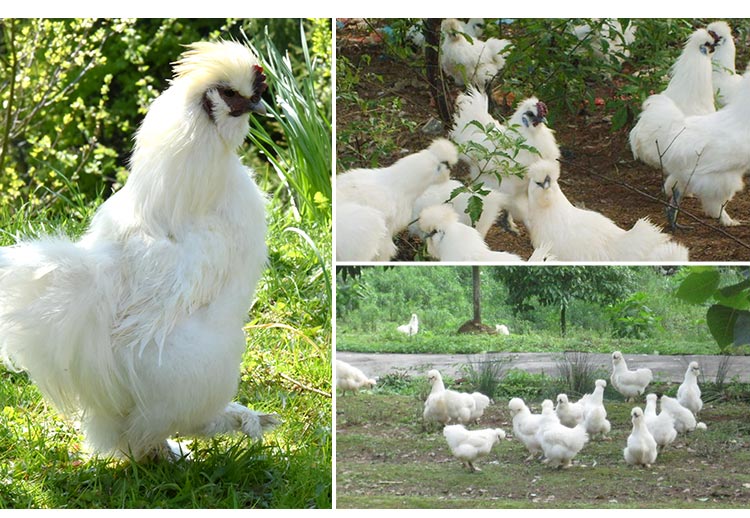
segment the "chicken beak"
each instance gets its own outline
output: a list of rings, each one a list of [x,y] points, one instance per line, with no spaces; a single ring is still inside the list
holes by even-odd
[[[263,116],[267,116],[268,112],[264,103],[262,99],[256,103],[251,103],[249,106],[249,112],[259,115]]]
[[[543,189],[547,190],[548,189],[549,189],[551,183],[551,179],[549,175],[547,175],[542,185]]]

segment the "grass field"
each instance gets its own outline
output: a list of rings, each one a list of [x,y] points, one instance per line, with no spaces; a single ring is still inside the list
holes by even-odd
[[[526,462],[527,452],[521,443],[512,437],[512,426],[506,400],[499,400],[490,406],[476,428],[501,427],[508,435],[479,466],[482,472],[469,473],[452,457],[439,429],[425,429],[421,423],[422,400],[414,396],[361,393],[337,398],[337,440],[336,444],[337,508],[727,508],[742,508],[750,506],[750,474],[747,470],[750,460],[750,425],[747,420],[749,404],[721,403],[707,405],[700,416],[709,429],[680,437],[664,451],[650,469],[629,467],[623,460],[622,452],[631,430],[629,415],[632,404],[605,401],[612,427],[608,440],[589,442],[576,458],[573,467],[563,470],[550,469],[537,460]],[[538,412],[540,404],[532,404],[532,411]]]

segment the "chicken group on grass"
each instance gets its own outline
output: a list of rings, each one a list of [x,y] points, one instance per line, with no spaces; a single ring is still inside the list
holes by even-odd
[[[440,261],[509,263],[580,261],[686,263],[690,256],[688,247],[644,217],[616,223],[608,215],[577,206],[574,192],[564,192],[561,177],[566,165],[547,116],[555,107],[533,95],[520,99],[508,120],[498,120],[490,112],[487,86],[502,68],[513,42],[491,38],[481,41],[482,32],[473,32],[481,23],[447,19],[442,22],[441,67],[463,90],[456,97],[448,136],[455,146],[453,156],[441,155],[446,171],[428,180],[411,173],[415,165],[400,165],[407,157],[386,168],[345,172],[337,175],[337,259],[344,261],[389,261],[397,255],[394,239],[405,226],[424,247],[421,257]],[[743,178],[750,170],[750,73],[736,73],[735,46],[728,23],[717,21],[693,32],[669,70],[669,81],[664,90],[647,98],[628,137],[634,158],[662,171],[667,225],[675,231],[680,202],[689,195],[696,196],[706,214],[726,226],[741,224],[727,213],[727,203],[744,188]],[[617,20],[604,20],[572,28],[577,37],[619,60],[629,57],[638,25],[632,20],[625,25]],[[500,245],[504,231],[518,235],[523,224],[534,252],[523,258]],[[468,164],[469,174],[466,178],[448,178],[458,161]],[[497,227],[491,247],[487,242],[492,227]],[[494,70],[479,73],[492,63]]]

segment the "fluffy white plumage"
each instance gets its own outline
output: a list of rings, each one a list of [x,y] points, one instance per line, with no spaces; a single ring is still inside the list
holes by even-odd
[[[629,401],[642,394],[653,378],[653,372],[648,368],[641,368],[634,370],[629,370],[625,358],[619,350],[612,353],[612,373],[610,379],[613,387]]]
[[[489,397],[484,394],[480,392],[472,392],[471,395],[475,402],[475,410],[471,413],[470,420],[473,422],[477,422],[481,418],[485,411],[492,401]]]
[[[467,424],[471,422],[472,416],[476,410],[476,401],[472,395],[448,389],[446,389],[439,371],[433,369],[427,372],[427,376],[428,380],[431,384],[431,391],[424,405],[423,418],[426,421],[435,421],[445,424],[455,421],[461,424]]]
[[[687,262],[689,254],[687,248],[671,240],[670,236],[662,232],[645,218],[638,220],[630,230],[623,230],[607,217],[597,212],[576,207],[570,202],[561,190],[558,181],[560,170],[558,162],[544,160],[533,163],[528,169],[528,216],[525,223],[534,247],[549,244],[549,253],[560,261],[672,261]]]
[[[634,43],[637,26],[631,20],[624,29],[618,19],[603,19],[596,33],[592,34],[592,27],[587,24],[580,25],[573,27],[573,32],[580,41],[587,37],[595,56],[602,58],[610,57],[619,62],[630,56],[630,46]]]
[[[573,459],[588,441],[588,435],[583,425],[579,424],[573,428],[569,428],[560,422],[554,410],[552,400],[545,400],[542,405],[542,416],[536,436],[540,443],[545,456],[544,462],[550,466],[560,468],[569,467]]]
[[[418,318],[416,314],[412,314],[410,320],[408,324],[401,325],[397,327],[397,331],[409,336],[413,336],[417,334],[419,330],[419,322]]]
[[[403,157],[391,166],[377,169],[355,169],[336,176],[336,258],[341,261],[388,261],[395,253],[396,249],[392,241],[393,235],[407,227],[415,200],[432,184],[447,181],[451,166],[457,162],[458,157],[456,147],[447,139],[437,139],[425,150]],[[377,217],[375,211],[381,213]]]
[[[662,395],[660,401],[662,413],[666,412],[670,414],[674,420],[674,427],[677,433],[684,433],[695,430],[697,426],[697,422],[692,412],[688,409],[682,406],[677,399]]]
[[[643,105],[636,124],[630,132],[629,141],[634,158],[656,168],[663,167],[659,155],[664,153],[682,127],[684,118],[693,115],[705,115],[715,112],[712,76],[711,54],[713,53],[715,40],[705,29],[699,29],[690,36],[680,56],[672,68],[672,75],[668,87],[662,92],[647,98]]]
[[[578,402],[582,401],[584,406],[583,419],[584,426],[591,439],[596,435],[605,435],[611,431],[611,424],[607,417],[607,412],[603,402],[603,396],[604,390],[607,384],[605,380],[599,379],[595,381],[595,388],[593,392],[587,395]]]
[[[418,224],[420,230],[426,235],[427,251],[433,257],[441,261],[502,262],[521,262],[522,258],[512,253],[490,250],[480,233],[474,228],[459,222],[459,216],[450,204],[446,204],[429,206],[421,211]]]
[[[522,442],[531,455],[525,460],[531,460],[533,457],[542,453],[542,449],[540,440],[537,436],[542,418],[542,414],[532,414],[528,407],[521,398],[512,398],[509,402],[508,407],[511,413],[514,436]]]
[[[742,74],[737,74],[735,59],[736,49],[730,26],[724,21],[717,21],[709,24],[706,29],[717,42],[712,57],[712,79],[713,91],[718,105],[723,106],[731,102],[742,78]]]
[[[342,391],[342,395],[346,395],[346,391],[356,392],[364,388],[373,388],[376,384],[376,380],[368,377],[360,369],[341,360],[335,360],[336,374],[336,387]]]
[[[678,402],[684,407],[689,409],[695,416],[699,413],[703,406],[701,395],[701,391],[698,384],[698,377],[700,374],[700,370],[698,362],[692,361],[689,365],[686,371],[683,382],[678,388],[677,397]]]
[[[474,227],[480,235],[484,239],[503,208],[509,204],[509,197],[505,194],[492,190],[487,195],[474,194],[467,192],[461,192],[451,199],[451,194],[458,189],[462,188],[463,184],[456,180],[447,180],[449,181],[429,186],[415,202],[412,211],[412,221],[417,220],[422,210],[428,207],[445,203],[451,205],[459,217],[458,221],[465,225]],[[470,200],[474,195],[482,200],[482,214],[473,226],[471,219],[466,211]],[[412,234],[418,234],[418,224],[414,223],[409,227]]]
[[[508,328],[505,324],[496,324],[495,329],[496,327],[496,332],[497,334],[506,335],[506,336],[511,334]]]
[[[505,433],[501,428],[492,429],[468,430],[461,424],[444,426],[443,434],[454,457],[462,461],[462,465],[466,466],[471,471],[482,471],[472,464],[479,459],[485,457],[491,452],[492,447],[505,437]]]
[[[640,465],[648,467],[656,461],[657,455],[657,444],[654,438],[649,431],[645,422],[643,410],[639,407],[631,409],[632,431],[628,438],[626,448],[624,448],[623,453],[626,462],[631,465]]]
[[[584,405],[579,402],[570,402],[566,394],[562,393],[557,395],[557,403],[555,411],[562,425],[572,428],[583,422],[584,410]]]
[[[493,153],[489,161],[485,155],[469,151],[468,155],[462,154],[461,159],[470,163],[472,181],[480,180],[486,187],[510,196],[511,205],[507,206],[511,217],[511,227],[513,219],[525,222],[528,208],[527,196],[528,178],[508,174],[509,166],[507,160],[494,151],[503,150],[513,153],[517,151],[504,148],[506,141],[516,142],[522,136],[524,144],[537,149],[538,154],[525,149],[518,150],[514,161],[527,167],[539,160],[556,160],[561,156],[552,130],[546,126],[547,106],[535,97],[528,98],[519,104],[509,122],[510,129],[493,118],[488,111],[488,100],[485,94],[474,88],[469,88],[466,93],[459,95],[456,101],[456,110],[454,116],[454,124],[450,135],[452,140],[458,144],[475,143]],[[490,128],[489,132],[477,128],[474,121],[478,122],[483,128]],[[505,140],[498,135],[507,135]]]
[[[204,435],[237,430],[256,438],[279,422],[274,415],[262,414],[230,401],[236,393],[245,341],[242,327],[266,259],[265,234],[265,200],[236,153],[249,129],[248,112],[264,112],[260,96],[267,87],[256,57],[240,43],[193,43],[175,66],[172,84],[153,102],[138,131],[127,184],[99,207],[85,235],[76,243],[62,237],[48,237],[0,249],[0,357],[17,368],[27,370],[46,398],[67,416],[80,419],[88,445],[96,452],[118,455],[131,453],[136,460],[165,452],[166,439],[172,435]]]
[[[445,19],[441,25],[443,40],[441,47],[441,65],[444,71],[453,78],[457,85],[472,84],[482,89],[504,66],[506,49],[510,41],[491,38],[486,41],[482,41],[475,37],[469,42],[464,35],[466,30],[462,22],[456,19]]]
[[[750,169],[750,123],[750,73],[740,82],[733,102],[716,112],[700,116],[684,117],[682,113],[669,98],[660,95],[652,96],[647,100],[653,133],[648,139],[653,147],[653,140],[658,140],[663,151],[662,161],[666,175],[664,191],[677,202],[683,196],[690,193],[695,194],[701,202],[703,211],[710,217],[717,218],[722,225],[736,225],[740,223],[729,216],[725,207],[735,194],[744,188],[743,177]],[[633,141],[631,132],[631,146]]]
[[[677,432],[674,425],[674,419],[669,412],[662,411],[657,415],[656,411],[657,401],[657,395],[652,393],[646,396],[646,405],[644,413],[645,421],[648,428],[658,446],[659,450],[661,450],[673,442],[677,436]]]

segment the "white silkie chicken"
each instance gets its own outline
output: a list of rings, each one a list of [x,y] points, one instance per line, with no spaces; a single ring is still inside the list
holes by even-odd
[[[662,134],[658,141],[668,144],[668,149],[662,146],[663,154],[662,160],[666,176],[664,188],[674,207],[684,195],[692,193],[699,199],[706,215],[718,219],[720,224],[728,226],[739,225],[727,212],[726,206],[736,193],[744,188],[743,177],[750,169],[750,122],[750,74],[746,74],[739,84],[733,102],[716,112],[707,115],[684,117],[671,101],[663,96],[651,96],[651,114],[663,124],[669,120],[669,129]],[[672,209],[668,214],[670,225],[675,226],[676,212]]]
[[[607,417],[607,412],[603,402],[603,396],[604,390],[607,384],[605,380],[599,379],[595,381],[595,390],[584,398],[584,407],[583,420],[584,426],[590,438],[598,435],[603,437],[611,431],[611,424]]]
[[[480,392],[474,392],[470,394],[474,398],[475,404],[475,408],[470,417],[470,422],[477,422],[481,418],[485,411],[492,401],[489,397],[484,394]]]
[[[508,327],[504,324],[496,324],[495,329],[496,327],[496,333],[502,335],[506,335],[506,336],[510,335],[510,332]]]
[[[431,385],[431,391],[424,405],[423,418],[426,421],[436,421],[445,425],[453,421],[463,424],[471,423],[472,417],[476,410],[476,402],[472,395],[448,389],[445,388],[441,375],[438,371],[433,369],[427,372],[427,378]]]
[[[590,41],[592,52],[599,58],[614,58],[618,63],[630,56],[630,47],[635,41],[636,26],[631,19],[624,29],[618,19],[606,19],[601,21],[601,23],[596,33],[592,35],[592,28],[589,24],[578,25],[573,28],[573,32],[580,41],[586,38]]]
[[[451,200],[451,194],[458,189],[462,188],[463,184],[455,179],[445,182],[428,187],[419,198],[415,201],[412,212],[412,221],[417,220],[422,210],[430,206],[446,203],[451,205],[459,217],[458,221],[465,225],[474,227],[483,240],[502,210],[510,204],[510,198],[505,194],[490,189],[488,194],[482,194],[466,192],[460,192]],[[473,225],[467,210],[471,197],[476,197],[482,200],[482,213]],[[410,225],[410,232],[415,235],[419,235],[417,222]]]
[[[440,56],[442,69],[453,78],[456,84],[461,86],[470,84],[482,88],[504,67],[506,49],[511,43],[507,40],[502,40],[494,38],[484,41],[474,37],[470,43],[464,35],[465,29],[462,23],[456,19],[444,19],[441,25],[443,37]]]
[[[501,124],[489,114],[487,96],[474,88],[469,88],[466,93],[459,95],[456,101],[456,110],[454,116],[454,123],[450,136],[455,143],[469,148],[461,155],[461,159],[470,164],[472,181],[481,181],[484,187],[510,196],[511,205],[506,207],[510,210],[508,225],[514,230],[513,220],[519,220],[525,223],[528,209],[527,193],[528,189],[528,179],[526,175],[520,177],[508,173],[511,164],[499,152],[504,152],[514,157],[515,162],[523,166],[527,167],[539,160],[557,160],[560,156],[560,151],[555,139],[553,130],[546,126],[547,106],[535,97],[528,98],[519,104],[509,121],[509,128]],[[533,148],[538,152],[533,152],[527,149],[515,149],[513,144],[520,140],[526,145]],[[473,144],[488,150],[489,156],[470,148]],[[477,127],[476,122],[483,128],[489,128],[489,132]]]
[[[418,318],[416,314],[412,314],[410,320],[408,324],[401,325],[397,327],[397,331],[401,333],[405,334],[409,336],[413,336],[417,334],[419,330],[419,322]]]
[[[705,423],[699,423],[703,426],[699,427],[695,417],[691,411],[680,404],[678,400],[662,394],[660,401],[662,413],[667,412],[671,415],[674,420],[674,426],[677,433],[684,433],[693,431],[697,428],[705,428]]]
[[[462,465],[468,468],[470,472],[478,472],[482,470],[472,464],[479,459],[487,456],[491,451],[492,447],[505,437],[505,432],[500,428],[492,429],[468,430],[461,424],[444,426],[443,434],[453,455],[462,462]]]
[[[730,26],[724,21],[717,21],[709,24],[706,29],[713,38],[717,41],[712,58],[713,71],[712,78],[713,90],[718,106],[724,106],[730,102],[734,96],[742,78],[741,74],[736,73],[735,55],[736,51],[735,44]]]
[[[483,36],[485,23],[483,18],[472,18],[467,20],[467,22],[462,22],[463,32],[467,34],[473,38],[480,38]]]
[[[629,401],[630,401],[642,394],[653,379],[653,372],[648,368],[641,368],[634,370],[629,370],[625,358],[619,350],[612,353],[612,371],[611,378],[612,386]]]
[[[447,181],[451,166],[457,162],[458,157],[456,147],[447,139],[437,139],[427,149],[404,157],[388,167],[373,169],[354,169],[336,176],[336,204],[337,208],[336,227],[337,236],[336,253],[337,259],[343,261],[386,261],[392,258],[396,250],[392,240],[395,234],[409,225],[413,203],[430,185]],[[373,226],[373,210],[381,213],[377,226]],[[367,207],[359,215],[356,207]],[[373,250],[377,251],[376,255],[371,255]]]
[[[193,43],[175,65],[172,83],[151,105],[137,133],[127,184],[98,208],[85,235],[75,243],[63,237],[47,237],[0,249],[0,357],[13,367],[28,371],[46,398],[68,417],[80,419],[87,444],[96,452],[139,459],[180,455],[166,440],[172,435],[190,436],[239,431],[257,439],[279,422],[275,415],[256,412],[231,401],[237,391],[242,355],[246,346],[243,325],[266,260],[265,199],[236,153],[249,129],[249,112],[265,113],[261,97],[267,86],[258,60],[247,47],[233,42],[209,43]]]
[[[555,411],[561,423],[565,426],[572,428],[583,422],[584,407],[582,403],[578,402],[570,402],[567,395],[563,393],[557,395],[557,404],[555,408]]]
[[[521,398],[512,398],[509,402],[508,407],[510,411],[512,419],[513,432],[514,436],[522,442],[530,454],[526,461],[530,460],[542,453],[541,443],[537,436],[542,418],[542,414],[532,414],[528,407]]]
[[[660,451],[673,442],[677,436],[677,432],[674,425],[674,419],[670,413],[663,410],[658,414],[656,413],[657,399],[657,395],[652,393],[646,396],[646,405],[644,413],[645,422],[657,445]]]
[[[424,208],[420,214],[418,222],[419,229],[426,237],[428,254],[439,261],[474,262],[521,262],[522,258],[512,253],[490,250],[488,246],[478,231],[474,228],[459,222],[459,216],[450,204],[442,204]]]
[[[640,465],[649,468],[656,461],[657,455],[657,444],[654,438],[649,431],[644,419],[643,411],[640,407],[636,407],[631,410],[632,431],[627,440],[627,445],[623,452],[624,458],[628,465]]]
[[[716,40],[704,29],[698,29],[689,38],[680,56],[672,68],[670,81],[667,88],[659,94],[649,96],[644,103],[636,124],[628,135],[633,157],[655,168],[661,168],[663,164],[663,155],[674,139],[676,134],[682,127],[682,119],[692,115],[705,115],[715,112],[711,56],[714,51]],[[665,109],[664,104],[669,105],[671,109]]]
[[[354,393],[364,388],[372,388],[377,384],[376,380],[365,375],[362,370],[347,363],[341,360],[335,360],[336,374],[336,387],[342,391],[342,395],[345,395],[347,390]]]
[[[623,230],[607,217],[597,212],[576,207],[570,202],[561,190],[558,181],[560,171],[559,162],[543,160],[534,163],[528,169],[528,215],[526,224],[533,246],[549,245],[549,254],[561,261],[640,261],[687,262],[689,254],[687,248],[671,240],[670,236],[662,232],[645,218],[638,220],[630,230]]]
[[[545,456],[544,463],[552,467],[563,468],[569,467],[573,459],[580,451],[588,441],[588,436],[583,425],[580,424],[573,428],[569,428],[560,422],[554,410],[552,400],[545,400],[542,405],[542,417],[536,437],[540,443]]]
[[[701,395],[701,391],[698,384],[698,377],[700,374],[700,370],[698,362],[694,361],[689,364],[682,383],[679,387],[677,393],[677,400],[683,407],[688,408],[696,417],[703,406]]]

